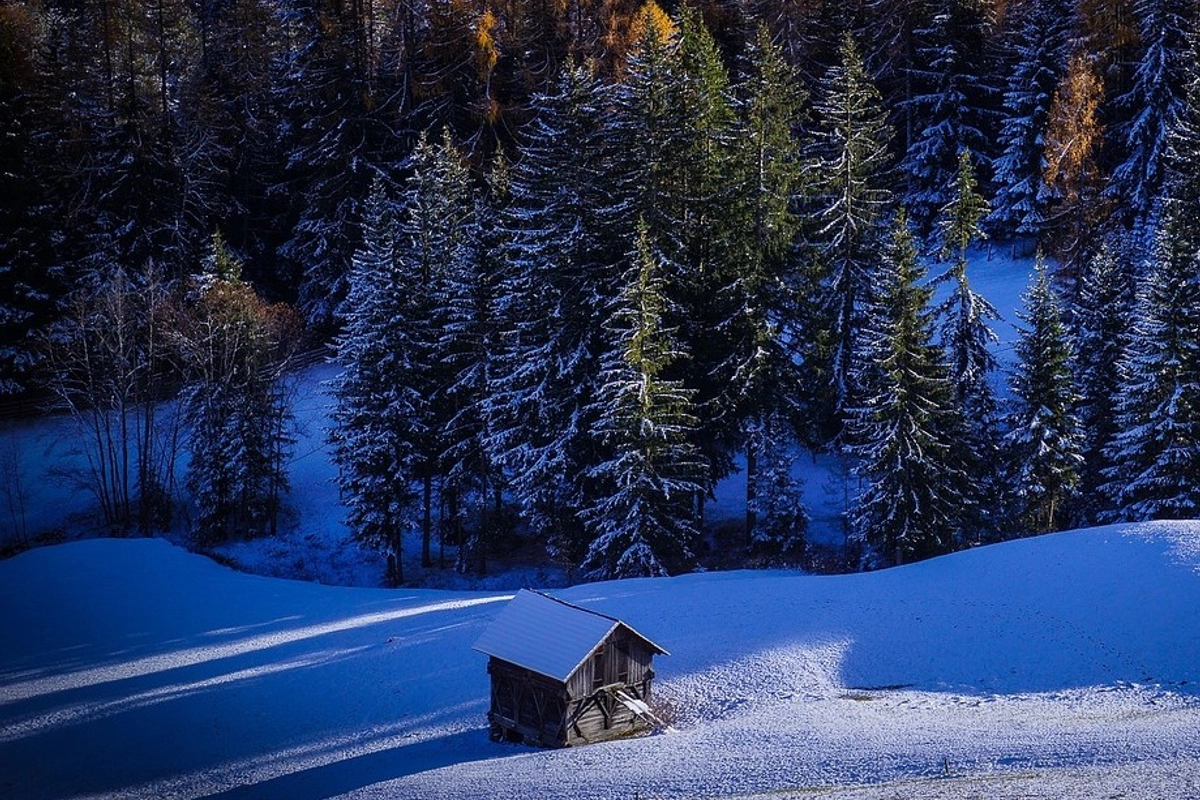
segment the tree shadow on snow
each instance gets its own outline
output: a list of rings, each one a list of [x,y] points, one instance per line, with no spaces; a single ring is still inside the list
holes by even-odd
[[[487,740],[487,730],[480,727],[410,745],[354,756],[204,796],[201,800],[270,800],[283,797],[292,800],[316,800],[344,794],[380,783],[463,762],[465,752],[471,761],[490,760],[514,755],[512,748],[496,747],[494,752],[480,758],[481,743]]]

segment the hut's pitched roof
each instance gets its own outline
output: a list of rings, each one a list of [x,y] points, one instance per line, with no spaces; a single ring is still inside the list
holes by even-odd
[[[564,683],[603,640],[618,627],[624,627],[651,647],[656,653],[667,654],[666,650],[657,645],[620,620],[530,590],[521,590],[501,611],[476,642],[473,649]]]

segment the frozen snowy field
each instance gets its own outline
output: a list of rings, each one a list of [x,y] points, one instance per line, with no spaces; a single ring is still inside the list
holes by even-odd
[[[1200,522],[1092,529],[1002,544],[885,572],[829,577],[739,571],[577,586],[560,595],[628,621],[673,652],[656,660],[658,698],[671,708],[674,731],[560,752],[489,743],[485,718],[488,690],[484,658],[470,647],[508,594],[336,588],[236,573],[160,540],[90,540],[37,549],[0,563],[0,796],[5,798],[150,797],[201,798],[674,798],[749,796],[876,798],[1196,798],[1200,787]]]

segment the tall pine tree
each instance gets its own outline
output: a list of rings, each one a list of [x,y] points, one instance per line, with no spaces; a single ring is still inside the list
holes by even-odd
[[[445,473],[448,525],[459,543],[457,569],[462,572],[486,573],[486,555],[495,529],[502,524],[504,474],[487,446],[487,396],[489,380],[496,370],[499,324],[497,309],[505,240],[501,217],[509,201],[509,169],[502,157],[497,157],[487,174],[483,190],[475,194],[473,217],[466,232],[465,252],[447,265],[443,315],[445,321],[440,342],[449,380],[444,397],[450,414],[441,461]]]
[[[932,289],[926,285],[912,236],[901,212],[878,275],[878,297],[872,309],[871,324],[863,333],[866,357],[858,384],[869,388],[854,412],[850,429],[854,442],[853,452],[861,459],[856,472],[865,484],[851,512],[851,530],[871,547],[877,563],[896,564],[949,552],[957,545],[966,499],[962,493],[965,477],[956,461],[956,450],[948,437],[960,429],[944,353],[934,339],[935,312],[931,307]]]
[[[815,132],[813,169],[821,180],[811,207],[806,209],[820,224],[813,238],[824,275],[821,288],[820,333],[806,357],[825,373],[829,385],[833,434],[838,432],[854,391],[855,343],[863,324],[864,309],[869,297],[871,269],[884,237],[885,221],[894,198],[889,188],[890,159],[888,149],[890,133],[878,92],[870,82],[853,38],[845,36],[840,51],[841,62],[827,73],[813,111],[820,127]]]
[[[365,203],[363,243],[351,261],[348,294],[338,310],[343,331],[335,341],[337,362],[343,370],[332,384],[336,402],[330,434],[341,492],[348,509],[347,524],[358,541],[386,552],[388,557],[390,582],[403,582],[403,536],[415,499],[410,469],[414,448],[415,426],[424,404],[417,385],[406,380],[411,372],[404,335],[409,287],[400,268],[395,207],[382,181],[377,178]]]
[[[595,484],[580,516],[589,531],[591,541],[582,568],[590,577],[609,578],[664,575],[688,565],[698,533],[694,498],[706,487],[705,465],[693,441],[698,421],[691,408],[692,394],[678,382],[664,378],[664,371],[682,356],[669,331],[663,327],[665,296],[658,263],[644,224],[639,229],[626,286],[607,324],[612,342],[602,361],[595,428],[605,455],[588,470],[588,480]]]
[[[978,192],[970,152],[965,150],[960,155],[955,187],[951,199],[942,209],[938,222],[941,241],[941,258],[952,259],[951,266],[936,281],[950,284],[950,294],[939,307],[941,343],[946,352],[959,422],[964,427],[954,435],[957,459],[970,480],[964,494],[970,499],[969,508],[980,513],[969,521],[978,526],[988,525],[986,517],[996,502],[995,466],[999,454],[997,408],[992,381],[998,363],[991,347],[999,340],[989,324],[1000,319],[999,313],[987,299],[973,290],[968,279],[968,251],[971,245],[984,237],[981,224],[988,211],[987,203]]]
[[[978,161],[987,162],[987,147],[991,140],[990,89],[986,84],[987,64],[983,57],[986,28],[983,6],[972,0],[938,0],[931,4],[929,21],[917,33],[917,57],[912,68],[912,95],[908,102],[907,114],[915,132],[901,165],[907,184],[904,201],[916,230],[924,237],[930,234],[941,208],[949,201],[955,184],[959,152],[967,148],[975,153]]]
[[[600,356],[606,349],[605,323],[612,299],[618,295],[635,222],[629,220],[628,174],[636,165],[614,149],[609,127],[609,89],[583,67],[565,69],[554,92],[536,98],[537,115],[529,130],[522,158],[512,169],[511,200],[504,217],[509,239],[498,305],[501,334],[496,369],[490,381],[487,419],[489,448],[508,473],[512,493],[535,532],[549,537],[551,551],[568,565],[579,565],[588,546],[577,523],[577,515],[588,495],[586,473],[594,464],[594,414]]]
[[[1141,231],[1146,243],[1153,228],[1156,203],[1164,188],[1164,157],[1167,146],[1167,138],[1182,110],[1189,66],[1189,41],[1196,19],[1195,4],[1189,0],[1135,0],[1134,9],[1139,25],[1142,47],[1131,89],[1118,103],[1127,110],[1128,120],[1117,133],[1123,144],[1123,160],[1114,168],[1108,192],[1114,198],[1126,223]]]
[[[1134,300],[1134,283],[1129,264],[1132,257],[1117,244],[1108,240],[1087,263],[1081,276],[1077,298],[1073,308],[1073,326],[1077,345],[1076,368],[1080,396],[1078,410],[1084,436],[1082,451],[1084,462],[1081,470],[1078,509],[1078,524],[1092,524],[1105,512],[1110,510],[1109,493],[1102,488],[1107,481],[1103,474],[1107,464],[1107,450],[1120,430],[1117,405],[1121,381],[1120,367],[1123,353],[1128,343]]]
[[[1200,303],[1200,253],[1181,249],[1174,233],[1177,226],[1192,226],[1193,220],[1174,219],[1158,234],[1151,273],[1140,294],[1124,357],[1117,416],[1119,429],[1106,452],[1112,465],[1107,472],[1109,493],[1115,500],[1115,518],[1130,520],[1194,518],[1200,511]]]
[[[1043,533],[1059,530],[1063,522],[1065,509],[1078,487],[1081,464],[1082,433],[1075,409],[1078,398],[1072,368],[1073,346],[1044,263],[1039,259],[1036,278],[1024,295],[1025,312],[1021,317],[1027,327],[1022,330],[1015,349],[1018,360],[1010,380],[1011,406],[1008,412],[1006,442],[1012,486],[1013,522],[1022,532]]]
[[[1047,198],[1043,182],[1046,165],[1044,149],[1051,102],[1065,67],[1069,42],[1071,16],[1066,0],[1027,0],[1016,7],[1011,45],[1013,67],[1003,93],[1003,109],[998,140],[999,152],[994,162],[995,195],[988,221],[989,228],[999,236],[1018,235],[1040,237],[1045,224]]]
[[[793,132],[803,124],[803,96],[796,73],[784,62],[781,50],[772,43],[765,27],[761,27],[750,51],[750,69],[739,91],[739,117],[728,182],[736,186],[727,217],[736,223],[729,239],[732,258],[720,279],[719,299],[722,315],[718,328],[725,343],[726,360],[714,372],[726,381],[725,404],[738,422],[746,463],[747,503],[746,535],[753,547],[768,556],[772,543],[793,554],[801,548],[804,516],[788,453],[793,450],[798,434],[793,422],[801,416],[800,379],[791,346],[805,335],[797,295],[803,288],[795,273],[801,221],[796,213],[796,200],[808,192],[812,179],[800,157]]]
[[[432,566],[431,546],[434,531],[435,491],[443,476],[443,459],[456,406],[453,388],[456,379],[448,355],[458,349],[456,342],[446,341],[451,302],[448,297],[450,278],[471,271],[474,203],[469,174],[446,130],[438,143],[430,142],[427,135],[421,135],[410,159],[411,174],[399,205],[398,245],[400,267],[405,276],[407,315],[392,324],[405,326],[407,374],[391,378],[421,396],[413,476],[421,483],[422,566]],[[451,488],[450,505],[458,502]]]

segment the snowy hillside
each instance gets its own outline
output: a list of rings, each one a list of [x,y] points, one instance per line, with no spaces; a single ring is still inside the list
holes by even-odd
[[[159,540],[90,540],[37,549],[0,563],[0,791],[5,798],[143,797],[584,798],[692,798],[833,786],[848,797],[952,797],[958,780],[972,781],[991,797],[1090,797],[1117,786],[1128,797],[1200,797],[1200,522],[1093,529],[1007,543],[883,572],[833,577],[737,572],[576,586],[562,597],[625,619],[673,653],[656,661],[656,693],[675,721],[668,733],[565,751],[542,751],[487,741],[485,659],[470,647],[508,594],[338,588],[238,574]],[[897,781],[875,792],[847,787]]]

